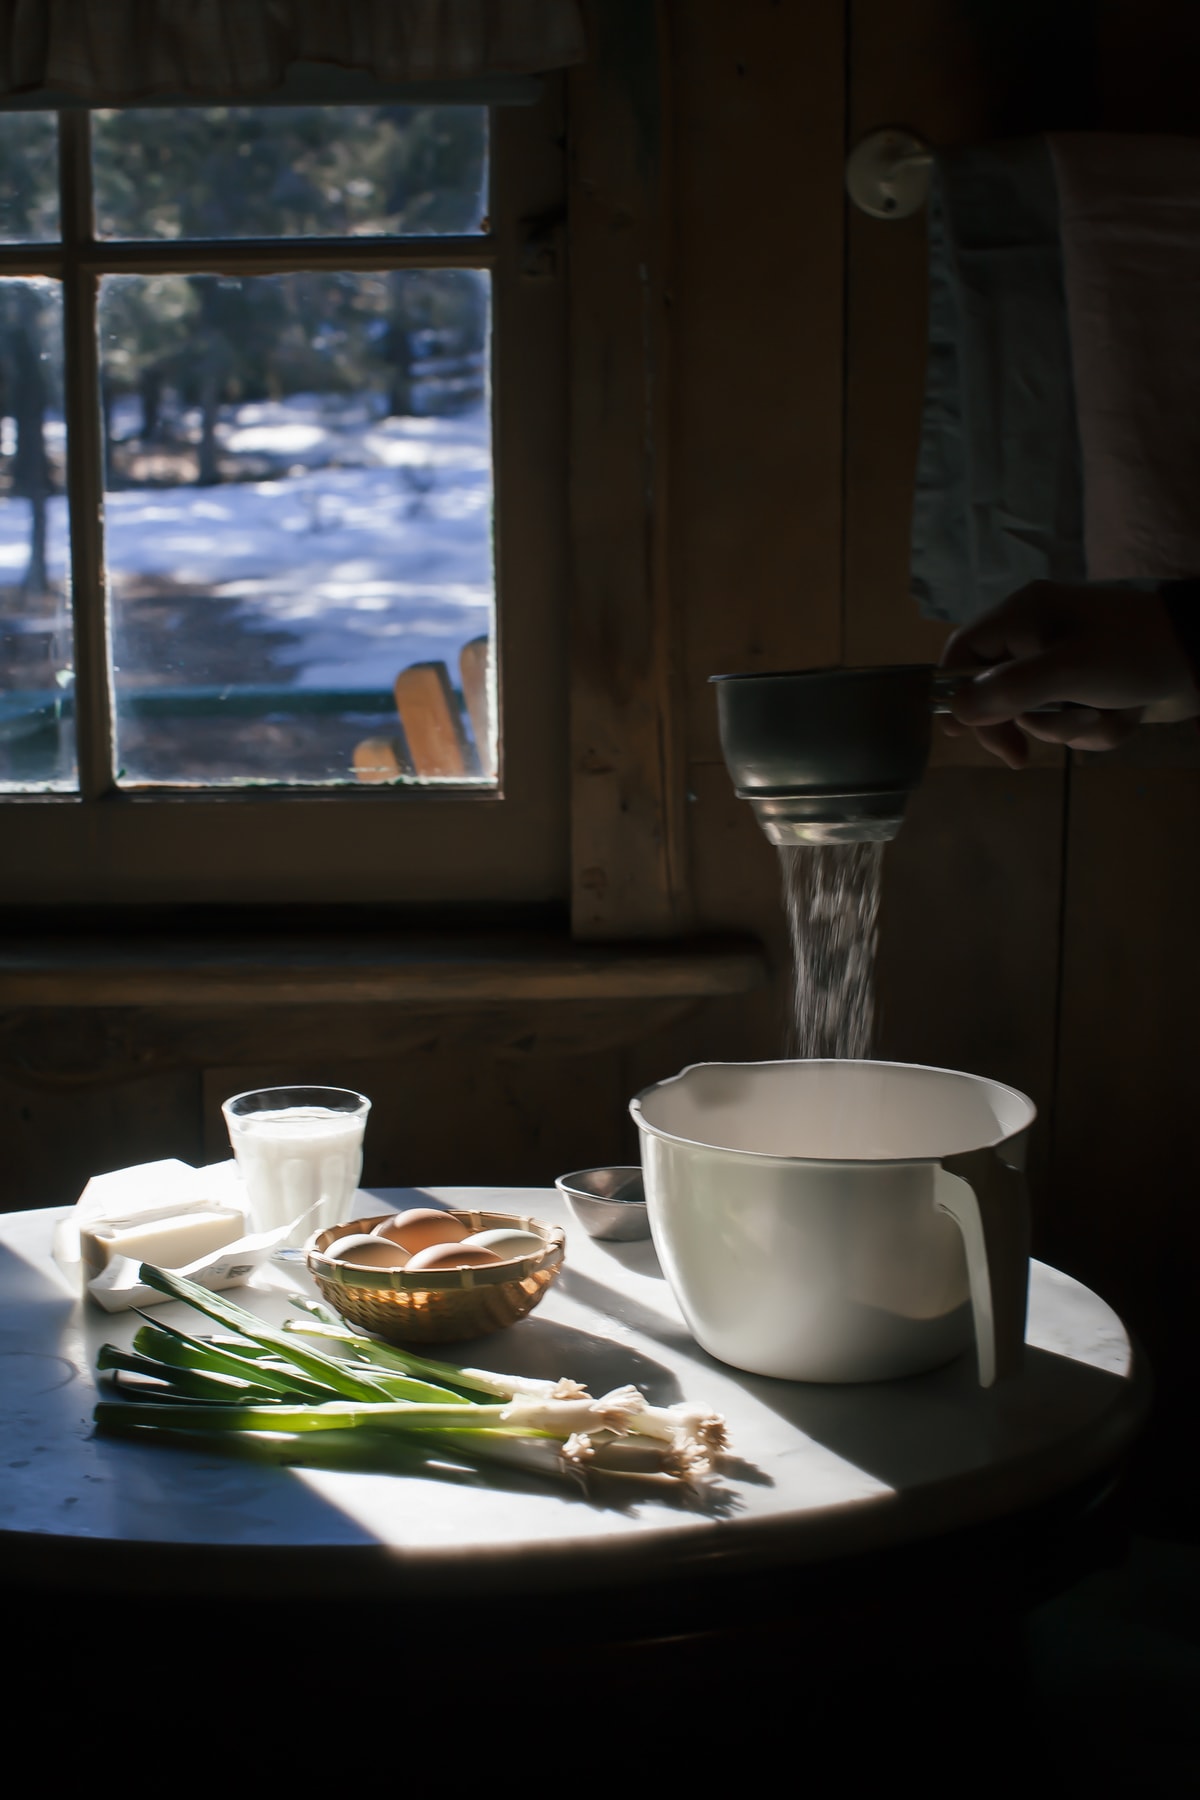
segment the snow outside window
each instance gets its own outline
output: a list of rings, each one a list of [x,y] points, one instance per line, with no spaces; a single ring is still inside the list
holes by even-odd
[[[496,784],[496,624],[487,109],[481,106],[373,105],[349,107],[200,107],[91,114],[89,176],[60,198],[55,114],[0,114],[0,787],[12,793],[75,791],[79,778],[72,584],[93,557],[94,590],[81,604],[107,610],[108,667],[88,691],[108,697],[103,739],[116,789]],[[102,530],[73,547],[68,494],[72,430],[103,465],[84,474],[102,511]],[[67,282],[95,282],[95,355],[64,366],[64,293]]]

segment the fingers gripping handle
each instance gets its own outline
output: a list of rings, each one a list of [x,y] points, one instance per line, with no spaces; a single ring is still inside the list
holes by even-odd
[[[940,669],[935,672],[932,684],[933,709],[934,714],[948,714],[952,712],[951,701],[958,692],[971,686],[975,678],[987,672],[988,665],[981,665],[968,669]],[[1043,704],[1026,710],[1031,715],[1051,715],[1082,710],[1073,702],[1063,701]]]
[[[1028,1193],[1024,1174],[1004,1161],[995,1149],[989,1148],[943,1157],[942,1168],[951,1180],[937,1180],[934,1206],[954,1219],[963,1237],[976,1339],[980,1384],[987,1387],[1020,1371],[1025,1337],[1030,1235]]]

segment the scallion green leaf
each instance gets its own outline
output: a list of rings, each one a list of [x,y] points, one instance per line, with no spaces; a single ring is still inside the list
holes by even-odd
[[[133,1340],[134,1351],[174,1365],[214,1373],[224,1373],[292,1398],[307,1398],[317,1401],[338,1396],[338,1390],[306,1377],[298,1367],[273,1367],[261,1356],[240,1355],[231,1347],[209,1345],[159,1321],[140,1327]]]
[[[389,1398],[376,1382],[355,1372],[345,1361],[326,1356],[305,1346],[298,1347],[255,1315],[194,1282],[172,1272],[144,1263],[140,1266],[139,1278],[144,1284],[193,1307],[218,1323],[279,1354],[284,1360],[294,1362],[303,1372],[349,1399],[366,1402],[383,1401]]]

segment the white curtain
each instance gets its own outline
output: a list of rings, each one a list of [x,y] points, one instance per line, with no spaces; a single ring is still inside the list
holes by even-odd
[[[362,73],[382,82],[452,81],[508,74],[531,74],[581,61],[585,53],[584,30],[578,0],[0,0],[0,100],[45,92],[63,94],[96,106],[131,104],[162,94],[253,98],[280,88],[291,64],[318,64]]]

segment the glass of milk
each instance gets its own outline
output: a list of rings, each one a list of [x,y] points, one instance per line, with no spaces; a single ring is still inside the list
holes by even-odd
[[[294,1225],[296,1239],[352,1217],[351,1205],[361,1175],[363,1135],[370,1101],[358,1092],[338,1088],[295,1086],[250,1091],[227,1099],[221,1106],[243,1183],[252,1230],[263,1232]]]

